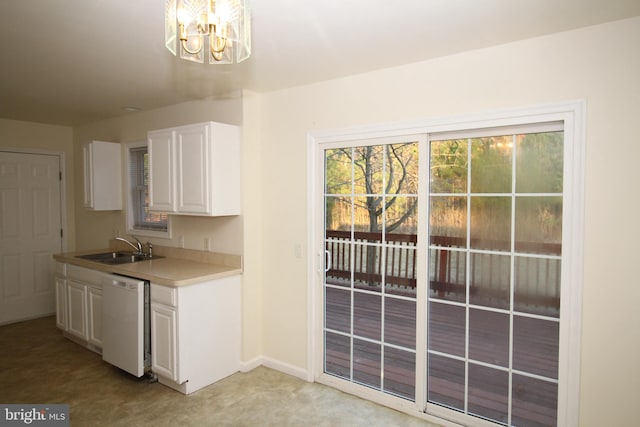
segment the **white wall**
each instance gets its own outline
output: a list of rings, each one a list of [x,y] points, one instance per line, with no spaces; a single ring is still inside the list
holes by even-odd
[[[261,107],[256,111],[245,111],[245,131],[260,137],[262,167],[244,174],[261,189],[260,216],[248,219],[247,227],[260,232],[261,256],[245,266],[246,274],[261,278],[262,305],[244,307],[245,311],[262,308],[262,349],[264,356],[303,370],[307,368],[307,315],[306,258],[295,257],[295,244],[302,244],[307,252],[307,206],[306,138],[308,131],[377,124],[574,100],[587,100],[585,241],[581,395],[581,426],[640,425],[635,405],[640,396],[635,380],[640,378],[640,308],[640,280],[634,268],[640,232],[637,226],[640,174],[637,162],[640,155],[636,124],[640,115],[640,18],[617,22],[350,77],[261,95]]]
[[[243,346],[242,350],[243,362],[247,363],[249,369],[256,364],[260,363],[259,357],[263,354],[262,345],[263,293],[270,291],[263,288],[263,272],[262,268],[263,256],[263,212],[262,181],[263,169],[269,166],[264,165],[261,135],[261,126],[262,96],[247,91],[243,92],[243,120],[250,120],[251,124],[243,123],[243,140],[242,144],[243,156],[243,206],[244,228],[243,259],[244,263],[242,308],[243,330]]]

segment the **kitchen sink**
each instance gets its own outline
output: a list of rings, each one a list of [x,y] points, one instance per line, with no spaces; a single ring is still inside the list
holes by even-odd
[[[129,252],[116,251],[118,252],[108,252],[76,256],[77,258],[105,264],[124,264],[163,258],[162,256],[156,256],[150,257],[147,255],[134,254]]]

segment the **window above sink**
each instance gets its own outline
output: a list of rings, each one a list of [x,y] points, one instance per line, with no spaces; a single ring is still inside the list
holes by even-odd
[[[166,214],[149,211],[149,155],[146,141],[139,141],[125,144],[125,176],[127,192],[126,197],[126,213],[127,233],[148,237],[170,238],[170,217]]]

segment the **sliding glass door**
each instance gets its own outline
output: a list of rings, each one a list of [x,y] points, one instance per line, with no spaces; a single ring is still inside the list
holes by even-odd
[[[578,372],[569,368],[569,355],[578,351],[567,344],[573,339],[569,326],[578,317],[575,303],[576,287],[566,288],[576,249],[566,238],[574,233],[569,218],[575,215],[574,177],[567,171],[567,157],[574,157],[567,144],[566,121],[536,121],[525,124],[357,140],[333,141],[320,145],[322,200],[322,250],[318,252],[321,280],[320,322],[317,340],[322,367],[317,380],[402,410],[414,408],[418,416],[445,418],[466,425],[514,425],[555,426],[568,419],[566,403],[578,402],[568,391],[569,376],[574,379]]]
[[[417,190],[418,180],[418,143],[411,138],[395,141],[366,141],[359,144],[325,150],[324,225],[326,266],[324,276],[324,372],[354,383],[410,400],[415,399],[416,333],[416,275],[417,253],[416,249],[418,206]]]
[[[518,425],[556,426],[557,412],[560,296],[561,276],[563,189],[563,132],[559,130],[530,133],[510,133],[506,131],[480,137],[432,139],[430,143],[429,238],[429,279],[427,336],[428,348],[427,411],[445,408],[501,424]],[[562,126],[546,125],[552,129]]]

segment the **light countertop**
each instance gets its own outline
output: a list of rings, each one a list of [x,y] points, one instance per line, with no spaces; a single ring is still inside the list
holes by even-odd
[[[198,260],[179,258],[167,256],[160,258],[131,263],[114,265],[105,264],[80,258],[76,256],[107,252],[113,249],[102,249],[63,253],[53,255],[54,259],[59,262],[92,269],[104,272],[128,276],[150,281],[157,284],[174,287],[178,287],[240,274],[242,273],[242,268],[238,265],[231,265],[232,263],[203,262]]]

